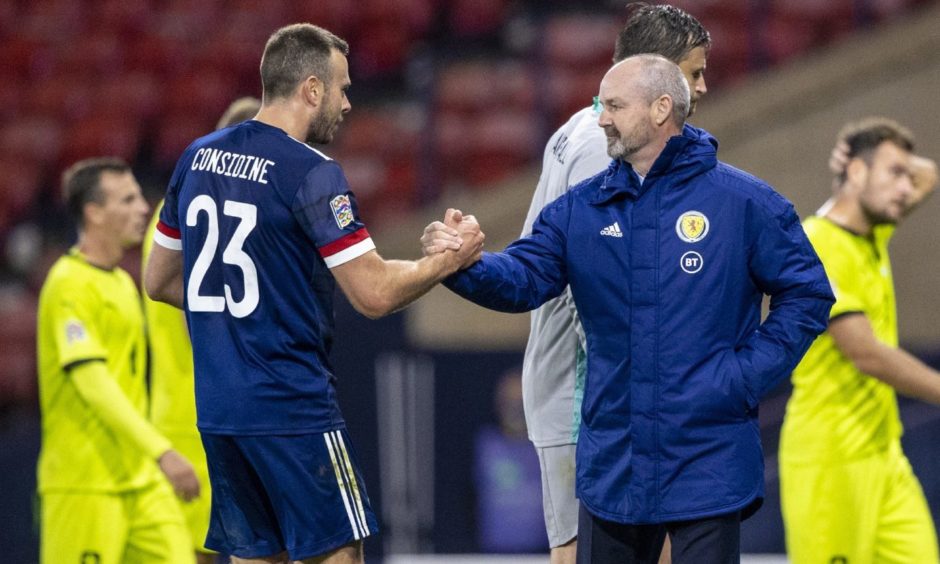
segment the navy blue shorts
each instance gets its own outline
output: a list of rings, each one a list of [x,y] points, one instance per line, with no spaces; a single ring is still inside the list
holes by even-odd
[[[287,551],[293,561],[328,553],[342,546],[377,532],[378,527],[345,429],[321,434],[238,436],[202,434],[208,463],[212,494],[211,520],[205,546],[210,549],[242,558],[259,558]]]

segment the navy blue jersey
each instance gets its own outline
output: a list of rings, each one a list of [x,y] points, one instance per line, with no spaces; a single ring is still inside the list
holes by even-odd
[[[358,215],[357,205],[340,165],[322,153],[288,136],[283,130],[252,120],[202,137],[187,148],[176,167],[169,186],[154,241],[184,254],[184,306],[193,347],[198,425],[202,432],[248,434],[327,432],[345,426],[335,398],[335,376],[328,357],[333,333],[333,296],[335,281],[329,270],[376,248]]]

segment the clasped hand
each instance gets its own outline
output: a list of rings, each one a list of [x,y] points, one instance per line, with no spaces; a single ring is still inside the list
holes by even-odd
[[[460,264],[460,269],[466,268],[482,258],[483,244],[485,235],[476,219],[473,215],[464,215],[460,210],[448,208],[445,213],[443,221],[435,221],[426,226],[420,239],[422,246],[422,255],[429,256],[446,252],[456,252],[462,260]]]

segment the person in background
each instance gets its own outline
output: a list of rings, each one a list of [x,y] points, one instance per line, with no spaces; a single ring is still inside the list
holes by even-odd
[[[836,170],[833,195],[815,215],[806,219],[803,226],[823,263],[836,297],[827,331],[816,340],[792,375],[794,390],[788,403],[780,440],[780,486],[788,554],[794,564],[825,562],[871,563],[876,562],[938,562],[938,551],[935,527],[922,490],[900,445],[901,428],[896,397],[897,392],[940,405],[940,374],[898,346],[895,294],[888,245],[898,223],[920,205],[937,187],[937,166],[934,161],[914,154],[913,134],[901,125],[886,118],[868,118],[847,124],[839,135],[830,163]]]
[[[129,165],[116,158],[94,158],[75,163],[63,174],[63,190],[69,214],[78,225],[78,243],[50,269],[40,294],[38,318],[39,391],[42,420],[42,444],[38,466],[40,505],[41,562],[49,564],[70,563],[118,564],[128,562],[175,564],[193,562],[192,545],[173,491],[185,502],[200,496],[200,484],[191,464],[147,420],[147,350],[139,292],[131,276],[118,266],[126,251],[140,243],[145,233],[149,208]]]
[[[498,381],[493,403],[499,424],[483,426],[477,433],[475,444],[475,473],[478,535],[481,551],[489,553],[537,553],[547,550],[547,538],[544,531],[540,498],[540,470],[537,455],[527,439],[523,408],[521,375],[518,367],[505,372]]]
[[[211,495],[206,459],[196,424],[196,414],[192,350],[184,315],[180,310],[169,305],[154,301],[144,294],[144,309],[150,355],[150,392],[151,398],[150,419],[157,430],[170,440],[174,448],[185,456],[192,464],[201,485],[201,493],[199,497],[181,505],[191,537],[198,564],[211,564],[215,559],[215,554],[204,547],[210,517]],[[252,118],[260,109],[260,100],[252,97],[236,99],[224,113],[216,126],[217,130]],[[160,212],[163,206],[162,200],[156,208],[143,245],[142,254],[142,268],[146,269]]]

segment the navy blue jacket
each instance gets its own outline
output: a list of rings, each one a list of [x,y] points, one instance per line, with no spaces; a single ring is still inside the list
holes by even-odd
[[[527,311],[560,294],[569,283],[587,338],[587,372],[577,453],[577,495],[591,513],[606,520],[635,524],[670,522],[742,511],[746,516],[758,508],[763,497],[763,461],[758,424],[758,401],[790,373],[816,336],[825,330],[833,296],[823,268],[804,233],[792,205],[761,180],[716,160],[717,142],[707,132],[686,125],[681,135],[671,138],[641,185],[630,165],[615,159],[608,170],[578,185],[544,208],[530,236],[514,242],[501,253],[485,253],[480,263],[446,280],[449,289],[487,308],[511,312]],[[770,314],[761,324],[762,295],[770,295]]]

